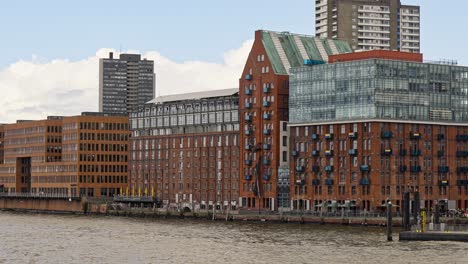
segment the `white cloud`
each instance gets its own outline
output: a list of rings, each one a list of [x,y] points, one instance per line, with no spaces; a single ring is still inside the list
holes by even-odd
[[[98,88],[99,58],[107,57],[109,52],[113,51],[118,56],[117,51],[110,49],[99,49],[94,56],[78,61],[71,61],[64,59],[58,59],[49,61],[33,56],[31,60],[26,61],[22,60],[0,70],[0,90],[3,94],[0,98],[0,123],[9,123],[21,119],[43,119],[50,115],[75,115],[85,111],[98,111]],[[238,87],[238,82],[253,41],[251,40],[243,43],[239,48],[225,52],[223,64],[200,61],[188,61],[181,63],[174,62],[155,51],[148,52],[142,56],[155,61],[156,83],[156,96],[163,95]]]

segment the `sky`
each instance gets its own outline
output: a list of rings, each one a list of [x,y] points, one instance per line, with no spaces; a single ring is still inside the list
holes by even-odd
[[[16,0],[3,2],[0,11],[0,90],[3,94],[0,98],[0,123],[13,122],[18,119],[42,119],[49,115],[76,115],[82,111],[98,111],[98,59],[106,56],[109,51],[142,53],[144,57],[155,60],[155,71],[157,75],[157,96],[177,93],[237,87],[239,77],[252,44],[255,30],[262,29],[314,35],[314,12],[315,0],[239,0],[235,1],[203,0],[194,1],[188,0],[135,0],[131,1],[113,0],[82,0],[78,1],[48,0]],[[468,0],[402,0],[402,4],[417,4],[421,6],[422,34],[422,51],[426,60],[455,59],[462,65],[468,65],[468,55],[466,51],[465,12],[468,8]]]

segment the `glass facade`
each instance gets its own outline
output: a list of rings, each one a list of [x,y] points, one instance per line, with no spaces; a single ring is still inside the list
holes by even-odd
[[[376,59],[364,60],[296,68],[292,68],[290,78],[289,115],[290,123],[302,123],[367,119],[377,119],[427,121],[462,122],[468,121],[468,67]]]
[[[130,114],[130,125],[134,137],[143,136],[150,136],[195,133],[217,132],[228,131],[239,131],[239,115],[238,108],[239,98],[237,92],[235,95],[210,98],[205,98],[193,100],[170,101],[156,104],[147,104],[139,111]]]

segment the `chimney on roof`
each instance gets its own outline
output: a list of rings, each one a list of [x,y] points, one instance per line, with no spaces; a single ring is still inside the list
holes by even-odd
[[[113,59],[113,52],[109,52],[109,59]]]

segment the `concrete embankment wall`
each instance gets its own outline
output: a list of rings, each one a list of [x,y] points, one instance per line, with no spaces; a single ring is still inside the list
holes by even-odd
[[[55,212],[61,212],[78,213],[83,212],[83,208],[81,200],[73,200],[71,201],[63,199],[34,199],[12,198],[0,198],[0,209],[5,210],[31,211],[41,211],[48,212],[46,211]]]

